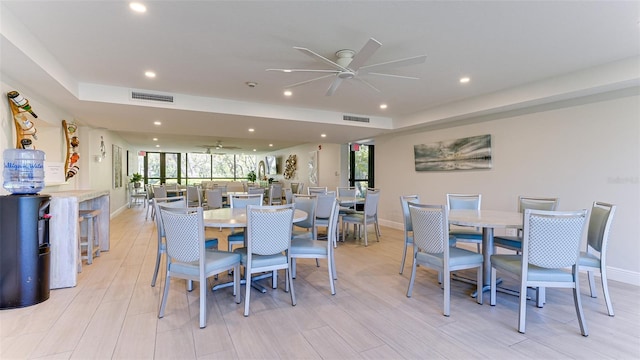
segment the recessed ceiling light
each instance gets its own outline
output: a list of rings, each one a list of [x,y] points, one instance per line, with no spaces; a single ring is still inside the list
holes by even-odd
[[[135,2],[131,2],[129,5],[130,9],[136,12],[142,13],[146,12],[146,6],[141,3]]]
[[[321,137],[325,138],[327,135],[325,134],[321,134]]]
[[[256,131],[252,128],[249,128],[248,130],[249,132],[253,132]]]
[[[269,147],[273,147],[273,144],[269,144]]]
[[[154,123],[153,124],[157,126],[161,125],[161,122],[159,121],[154,121]]]
[[[286,73],[290,73],[293,71],[289,69],[285,69],[285,70],[282,71]]]
[[[256,152],[258,150],[254,149],[253,148],[253,152]]]
[[[288,90],[287,90],[283,92],[284,96],[292,96],[292,91]]]
[[[159,144],[154,147],[158,148],[160,147],[160,146]]]
[[[468,77],[463,77],[461,78],[460,78],[459,82],[465,84],[463,83],[468,83],[470,82],[470,78]]]
[[[155,141],[158,141],[158,138],[154,138],[151,140]]]
[[[380,104],[380,109],[387,109],[387,104]]]
[[[156,73],[152,71],[146,71],[145,74],[146,77],[150,78],[154,78],[156,77]]]

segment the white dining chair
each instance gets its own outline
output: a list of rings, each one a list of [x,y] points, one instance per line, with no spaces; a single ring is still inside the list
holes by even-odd
[[[446,194],[447,206],[447,210],[474,210],[479,211],[481,208],[481,202],[482,198],[481,194]],[[477,252],[481,253],[482,237],[482,231],[478,228],[462,226],[450,226],[450,235],[455,237],[456,241],[472,243],[476,244]]]
[[[416,276],[417,265],[432,268],[442,274],[444,286],[444,297],[443,312],[444,316],[450,316],[451,271],[476,268],[477,277],[476,282],[477,290],[476,301],[479,305],[483,303],[483,255],[468,250],[450,246],[450,237],[448,227],[448,211],[444,205],[429,205],[410,202],[408,204],[413,230],[413,243],[415,248],[411,276],[407,293],[407,297],[411,297]]]
[[[291,236],[294,208],[292,204],[274,206],[265,206],[247,205],[247,211],[246,246],[233,251],[241,256],[241,263],[245,269],[246,287],[244,316],[249,316],[252,274],[262,272],[276,272],[281,269],[285,269],[285,291],[290,293],[292,306],[296,306],[296,301],[290,265],[291,261]],[[274,287],[276,279],[274,274]]]
[[[328,230],[328,237],[326,242],[318,239],[306,239],[302,238],[296,239],[292,239],[291,247],[292,269],[292,277],[296,278],[296,259],[301,258],[309,258],[316,259],[316,267],[319,259],[327,259],[327,267],[331,294],[335,296],[335,281],[337,277],[333,243],[334,244],[337,236],[338,222],[338,216],[339,208],[337,200],[334,197],[331,201],[329,218],[327,222]]]
[[[614,315],[613,308],[608,288],[606,259],[607,255],[608,240],[612,222],[616,209],[615,205],[602,202],[594,202],[590,214],[587,235],[587,242],[585,251],[581,251],[578,261],[579,266],[581,270],[587,270],[588,279],[590,288],[590,294],[592,298],[596,297],[596,289],[594,277],[594,272],[599,272],[605,301],[609,317]]]
[[[520,282],[518,328],[519,333],[525,333],[526,322],[527,292],[527,287],[540,288],[553,287],[573,289],[574,303],[582,336],[588,336],[588,331],[581,303],[579,283],[579,270],[578,259],[581,241],[586,229],[588,210],[570,211],[549,211],[525,209],[524,214],[524,220],[522,250],[522,255],[512,255],[500,254],[491,256],[490,304],[495,307],[496,301],[496,294],[497,270],[516,276]]]
[[[402,259],[399,273],[403,274],[408,246],[411,245],[414,253],[417,249],[413,245],[413,228],[412,226],[408,203],[411,202],[416,203],[420,203],[419,195],[401,195],[400,198],[401,207],[403,215],[404,233],[404,242]]]
[[[182,212],[177,212],[173,209],[160,208],[159,218],[161,217],[165,232],[167,257],[167,262],[165,286],[158,316],[160,318],[164,317],[171,279],[175,277],[199,282],[199,327],[204,328],[207,324],[207,294],[210,290],[207,282],[208,278],[226,270],[234,270],[234,284],[233,291],[236,303],[240,304],[240,267],[241,255],[229,252],[205,250],[205,242],[203,216],[203,209],[199,206],[195,212],[190,212],[186,209],[182,209]]]

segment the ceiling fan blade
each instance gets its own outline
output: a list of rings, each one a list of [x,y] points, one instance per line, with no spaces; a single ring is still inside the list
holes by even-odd
[[[417,77],[405,76],[390,74],[382,73],[366,72],[363,74],[370,75],[384,76],[388,77],[399,78],[414,80],[418,80],[421,79]]]
[[[340,71],[336,70],[330,70],[310,69],[266,69],[266,71],[277,71],[286,73],[299,72],[311,72],[330,73],[336,73]]]
[[[331,85],[328,90],[326,94],[326,96],[332,96],[337,89],[340,85],[343,79],[339,77],[336,77],[336,78]]]
[[[333,76],[336,76],[333,74],[328,74],[330,75],[326,75],[308,80],[307,80],[289,85],[286,86],[286,88],[291,88],[299,86],[313,82],[319,80]]]
[[[371,89],[377,92],[380,92],[380,90],[367,81],[363,79],[359,78],[356,77],[355,80],[365,85]]]
[[[298,47],[294,47],[294,49],[296,49],[315,59],[316,60],[326,64],[335,69],[342,71],[347,71],[347,69],[336,63],[306,48]]]
[[[370,38],[360,51],[354,56],[348,67],[354,71],[357,71],[360,67],[364,65],[369,58],[380,48],[382,44],[373,38]]]
[[[360,71],[367,72],[376,71],[389,68],[394,68],[424,63],[426,59],[426,55],[422,55],[403,59],[397,60],[376,64],[369,65],[360,67]]]

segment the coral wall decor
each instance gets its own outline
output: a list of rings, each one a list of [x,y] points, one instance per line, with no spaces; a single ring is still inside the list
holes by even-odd
[[[297,158],[295,154],[291,154],[287,159],[285,163],[284,176],[284,178],[288,180],[294,178],[296,169],[297,169]]]

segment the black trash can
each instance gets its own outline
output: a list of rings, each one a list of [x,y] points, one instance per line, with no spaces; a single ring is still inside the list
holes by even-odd
[[[50,294],[49,286],[50,270],[50,261],[49,226],[48,217],[50,195],[9,195],[0,197],[0,309],[6,309],[24,307],[40,303],[48,299]]]

